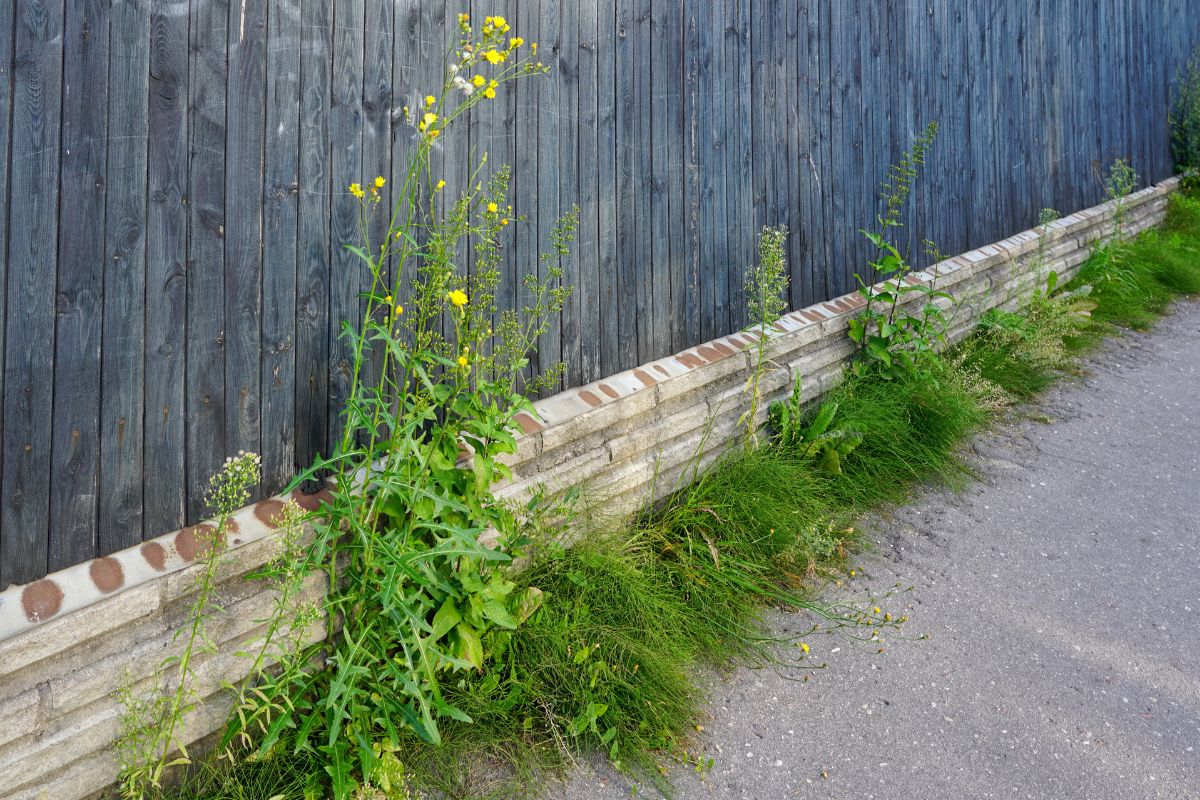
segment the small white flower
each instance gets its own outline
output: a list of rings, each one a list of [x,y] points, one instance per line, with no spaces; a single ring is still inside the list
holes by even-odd
[[[467,96],[469,96],[473,93],[475,88],[471,82],[457,75],[453,78],[452,85],[453,89],[461,91]]]

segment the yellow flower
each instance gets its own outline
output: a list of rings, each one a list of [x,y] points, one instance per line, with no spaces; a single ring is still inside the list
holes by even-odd
[[[481,92],[486,99],[494,99],[496,96],[496,92],[494,88],[489,86]]]
[[[457,359],[458,365],[463,368],[468,368],[468,358],[464,355],[460,355]]]
[[[476,75],[472,77],[472,82],[475,87],[482,87],[486,84],[486,79],[481,75]]]
[[[461,309],[467,304],[468,298],[465,292],[456,289],[448,293],[447,300],[456,307]]]
[[[808,653],[810,650],[809,646],[805,643],[800,643],[800,647],[804,653]]]
[[[436,98],[432,95],[427,95],[425,98],[425,105],[428,107],[432,107],[436,102]]]
[[[881,608],[877,606],[876,605],[873,609],[873,613],[877,615],[881,614]]]
[[[524,44],[523,38],[519,37],[514,37],[510,39],[509,44],[510,49],[515,49],[519,47]]]
[[[404,314],[404,309],[402,305],[398,304],[395,307],[395,314],[398,316]]]
[[[386,183],[386,179],[381,176],[377,176],[374,182],[375,188],[383,188]]]
[[[504,62],[507,56],[506,53],[492,49],[485,52],[483,55],[486,60],[493,65],[497,65]]]
[[[531,55],[532,55],[536,56],[538,48],[538,44],[535,42],[531,44]]]
[[[470,16],[468,13],[459,13],[457,18],[460,26],[464,26],[469,24]]]
[[[393,297],[389,294],[385,296],[385,304],[391,305],[393,301]]]
[[[492,24],[497,28],[505,28],[509,27],[505,17],[500,16],[496,16],[491,19]]]
[[[436,122],[438,118],[437,114],[428,111],[422,118],[421,122],[418,124],[418,128],[423,132],[432,126]]]
[[[439,180],[435,187],[435,191],[439,191],[443,189],[446,184],[444,180]]]
[[[498,209],[498,205],[494,202],[489,202],[487,206],[487,211],[492,214],[497,213]]]
[[[351,183],[348,188],[351,194],[357,198],[362,199],[365,193],[359,183]]]
[[[510,223],[508,218],[504,218],[499,221],[502,226],[506,226]]]

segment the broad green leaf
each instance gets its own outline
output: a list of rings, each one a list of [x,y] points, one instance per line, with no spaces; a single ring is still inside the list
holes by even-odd
[[[480,638],[476,630],[464,621],[456,625],[455,632],[458,638],[457,649],[458,657],[470,663],[478,669],[483,667],[483,650]]]
[[[432,632],[429,640],[432,644],[440,639],[460,622],[462,618],[461,614],[453,598],[447,598],[435,615],[432,624]]]
[[[498,600],[489,600],[484,602],[482,610],[485,617],[492,622],[506,629],[514,629],[518,627],[518,621],[512,617],[506,606]]]

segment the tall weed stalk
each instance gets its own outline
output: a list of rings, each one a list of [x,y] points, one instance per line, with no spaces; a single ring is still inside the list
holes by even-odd
[[[342,336],[353,355],[339,447],[298,476],[293,485],[332,473],[329,501],[310,521],[314,532],[299,564],[282,564],[272,574],[286,585],[294,576],[325,572],[327,640],[292,653],[277,671],[258,670],[253,691],[244,691],[224,738],[225,748],[252,740],[260,757],[277,748],[317,752],[338,800],[386,779],[394,748],[408,734],[438,745],[444,720],[469,721],[467,713],[446,698],[445,688],[504,654],[513,634],[541,604],[538,587],[517,587],[507,569],[528,542],[523,518],[491,495],[492,482],[509,474],[501,458],[515,450],[516,413],[533,411],[526,394],[558,378],[553,368],[527,380],[528,356],[571,290],[562,284],[561,258],[568,256],[579,213],[570,210],[553,228],[541,278],[531,272],[522,283],[523,309],[497,309],[502,235],[513,220],[507,195],[510,175],[506,167],[487,174],[484,153],[455,197],[434,171],[438,142],[453,132],[470,109],[494,98],[511,82],[547,71],[503,17],[487,17],[477,29],[465,14],[458,17],[458,40],[447,55],[442,84],[406,114],[418,132],[385,227],[376,222],[387,181],[382,177],[348,187],[360,213],[361,242],[348,246],[367,275],[361,326],[343,323]]]

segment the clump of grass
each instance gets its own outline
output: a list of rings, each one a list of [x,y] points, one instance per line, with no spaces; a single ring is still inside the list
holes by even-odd
[[[936,360],[927,371],[915,371],[885,382],[871,375],[853,376],[829,395],[839,404],[839,414],[845,424],[862,433],[863,441],[843,466],[843,474],[831,483],[834,504],[859,513],[885,504],[904,502],[912,485],[922,480],[958,485],[967,474],[954,448],[971,431],[986,419],[985,413],[959,372]]]
[[[323,778],[324,771],[321,763],[313,754],[303,753],[277,754],[264,759],[240,762],[234,767],[225,762],[201,760],[183,777],[178,786],[149,795],[155,797],[169,797],[175,800],[270,800],[279,796],[291,800],[317,800],[326,796]]]
[[[1162,229],[1145,231],[1133,242],[1115,242],[1096,252],[1081,268],[1071,286],[1091,285],[1097,307],[1093,316],[1096,323],[1146,330],[1158,319],[1177,295],[1200,293],[1200,200],[1177,193],[1170,198],[1167,222]]]

